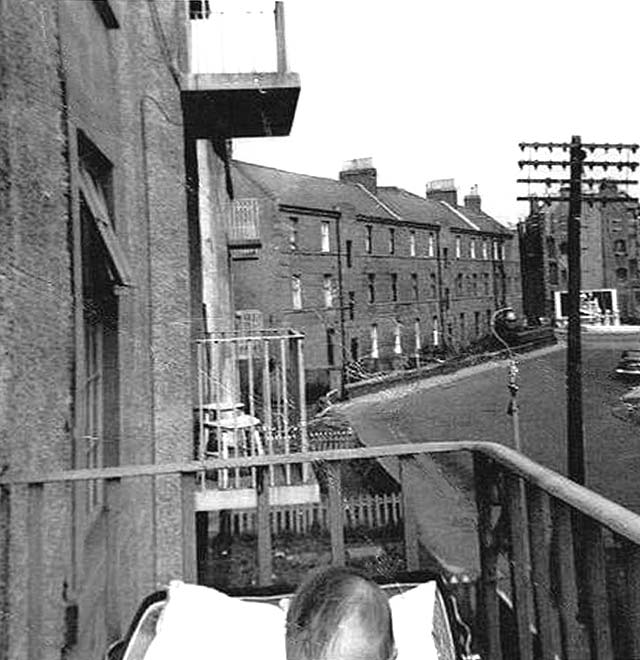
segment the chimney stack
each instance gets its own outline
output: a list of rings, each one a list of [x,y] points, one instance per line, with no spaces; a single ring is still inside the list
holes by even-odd
[[[457,206],[457,191],[454,179],[441,179],[428,182],[426,185],[426,195],[427,199],[438,201],[443,201],[455,207]]]
[[[469,194],[464,197],[464,206],[477,211],[481,211],[481,198],[478,193],[478,185],[472,186]]]
[[[373,194],[377,194],[377,171],[373,166],[371,157],[350,160],[345,162],[339,176],[340,181],[352,184],[362,184],[367,190]]]

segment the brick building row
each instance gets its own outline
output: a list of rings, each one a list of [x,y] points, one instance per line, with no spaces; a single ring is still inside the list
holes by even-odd
[[[475,190],[459,205],[453,180],[430,183],[424,199],[399,188],[378,186],[376,169],[366,159],[350,162],[337,180],[316,177],[235,161],[231,170],[236,196],[259,201],[261,209],[260,248],[239,256],[232,263],[233,294],[239,315],[258,312],[264,326],[291,326],[305,333],[308,383],[321,389],[338,385],[343,367],[348,377],[409,366],[438,352],[463,350],[488,333],[494,311],[511,305],[518,314],[522,310],[517,236],[482,210],[480,197]]]

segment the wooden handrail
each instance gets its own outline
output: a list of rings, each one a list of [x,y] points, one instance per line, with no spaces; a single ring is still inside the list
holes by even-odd
[[[610,530],[636,544],[640,545],[640,516],[598,494],[539,464],[510,448],[490,441],[458,441],[387,445],[383,446],[294,453],[286,455],[278,454],[226,459],[210,459],[201,462],[196,461],[69,470],[35,473],[22,473],[9,471],[0,477],[0,486],[86,481],[96,479],[120,479],[139,476],[158,476],[172,474],[195,474],[203,471],[320,462],[355,460],[467,451],[493,460],[560,501],[588,516]]]

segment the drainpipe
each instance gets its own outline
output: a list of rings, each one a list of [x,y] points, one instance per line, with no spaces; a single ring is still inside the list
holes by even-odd
[[[343,284],[342,261],[341,236],[341,225],[342,213],[340,212],[336,219],[337,262],[338,278],[339,311],[340,325],[341,346],[340,385],[340,399],[346,399],[346,361],[347,361],[344,311],[344,297]]]
[[[442,263],[440,241],[440,230],[435,230],[436,242],[437,277],[437,285],[438,315],[440,327],[440,335],[439,335],[441,346],[447,349],[444,315],[443,287],[442,274]]]

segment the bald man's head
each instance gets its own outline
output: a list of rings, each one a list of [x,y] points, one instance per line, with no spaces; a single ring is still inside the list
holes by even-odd
[[[287,660],[390,660],[395,653],[390,610],[387,597],[377,585],[355,571],[345,568],[333,567],[316,574],[301,585],[293,599],[287,615]]]

